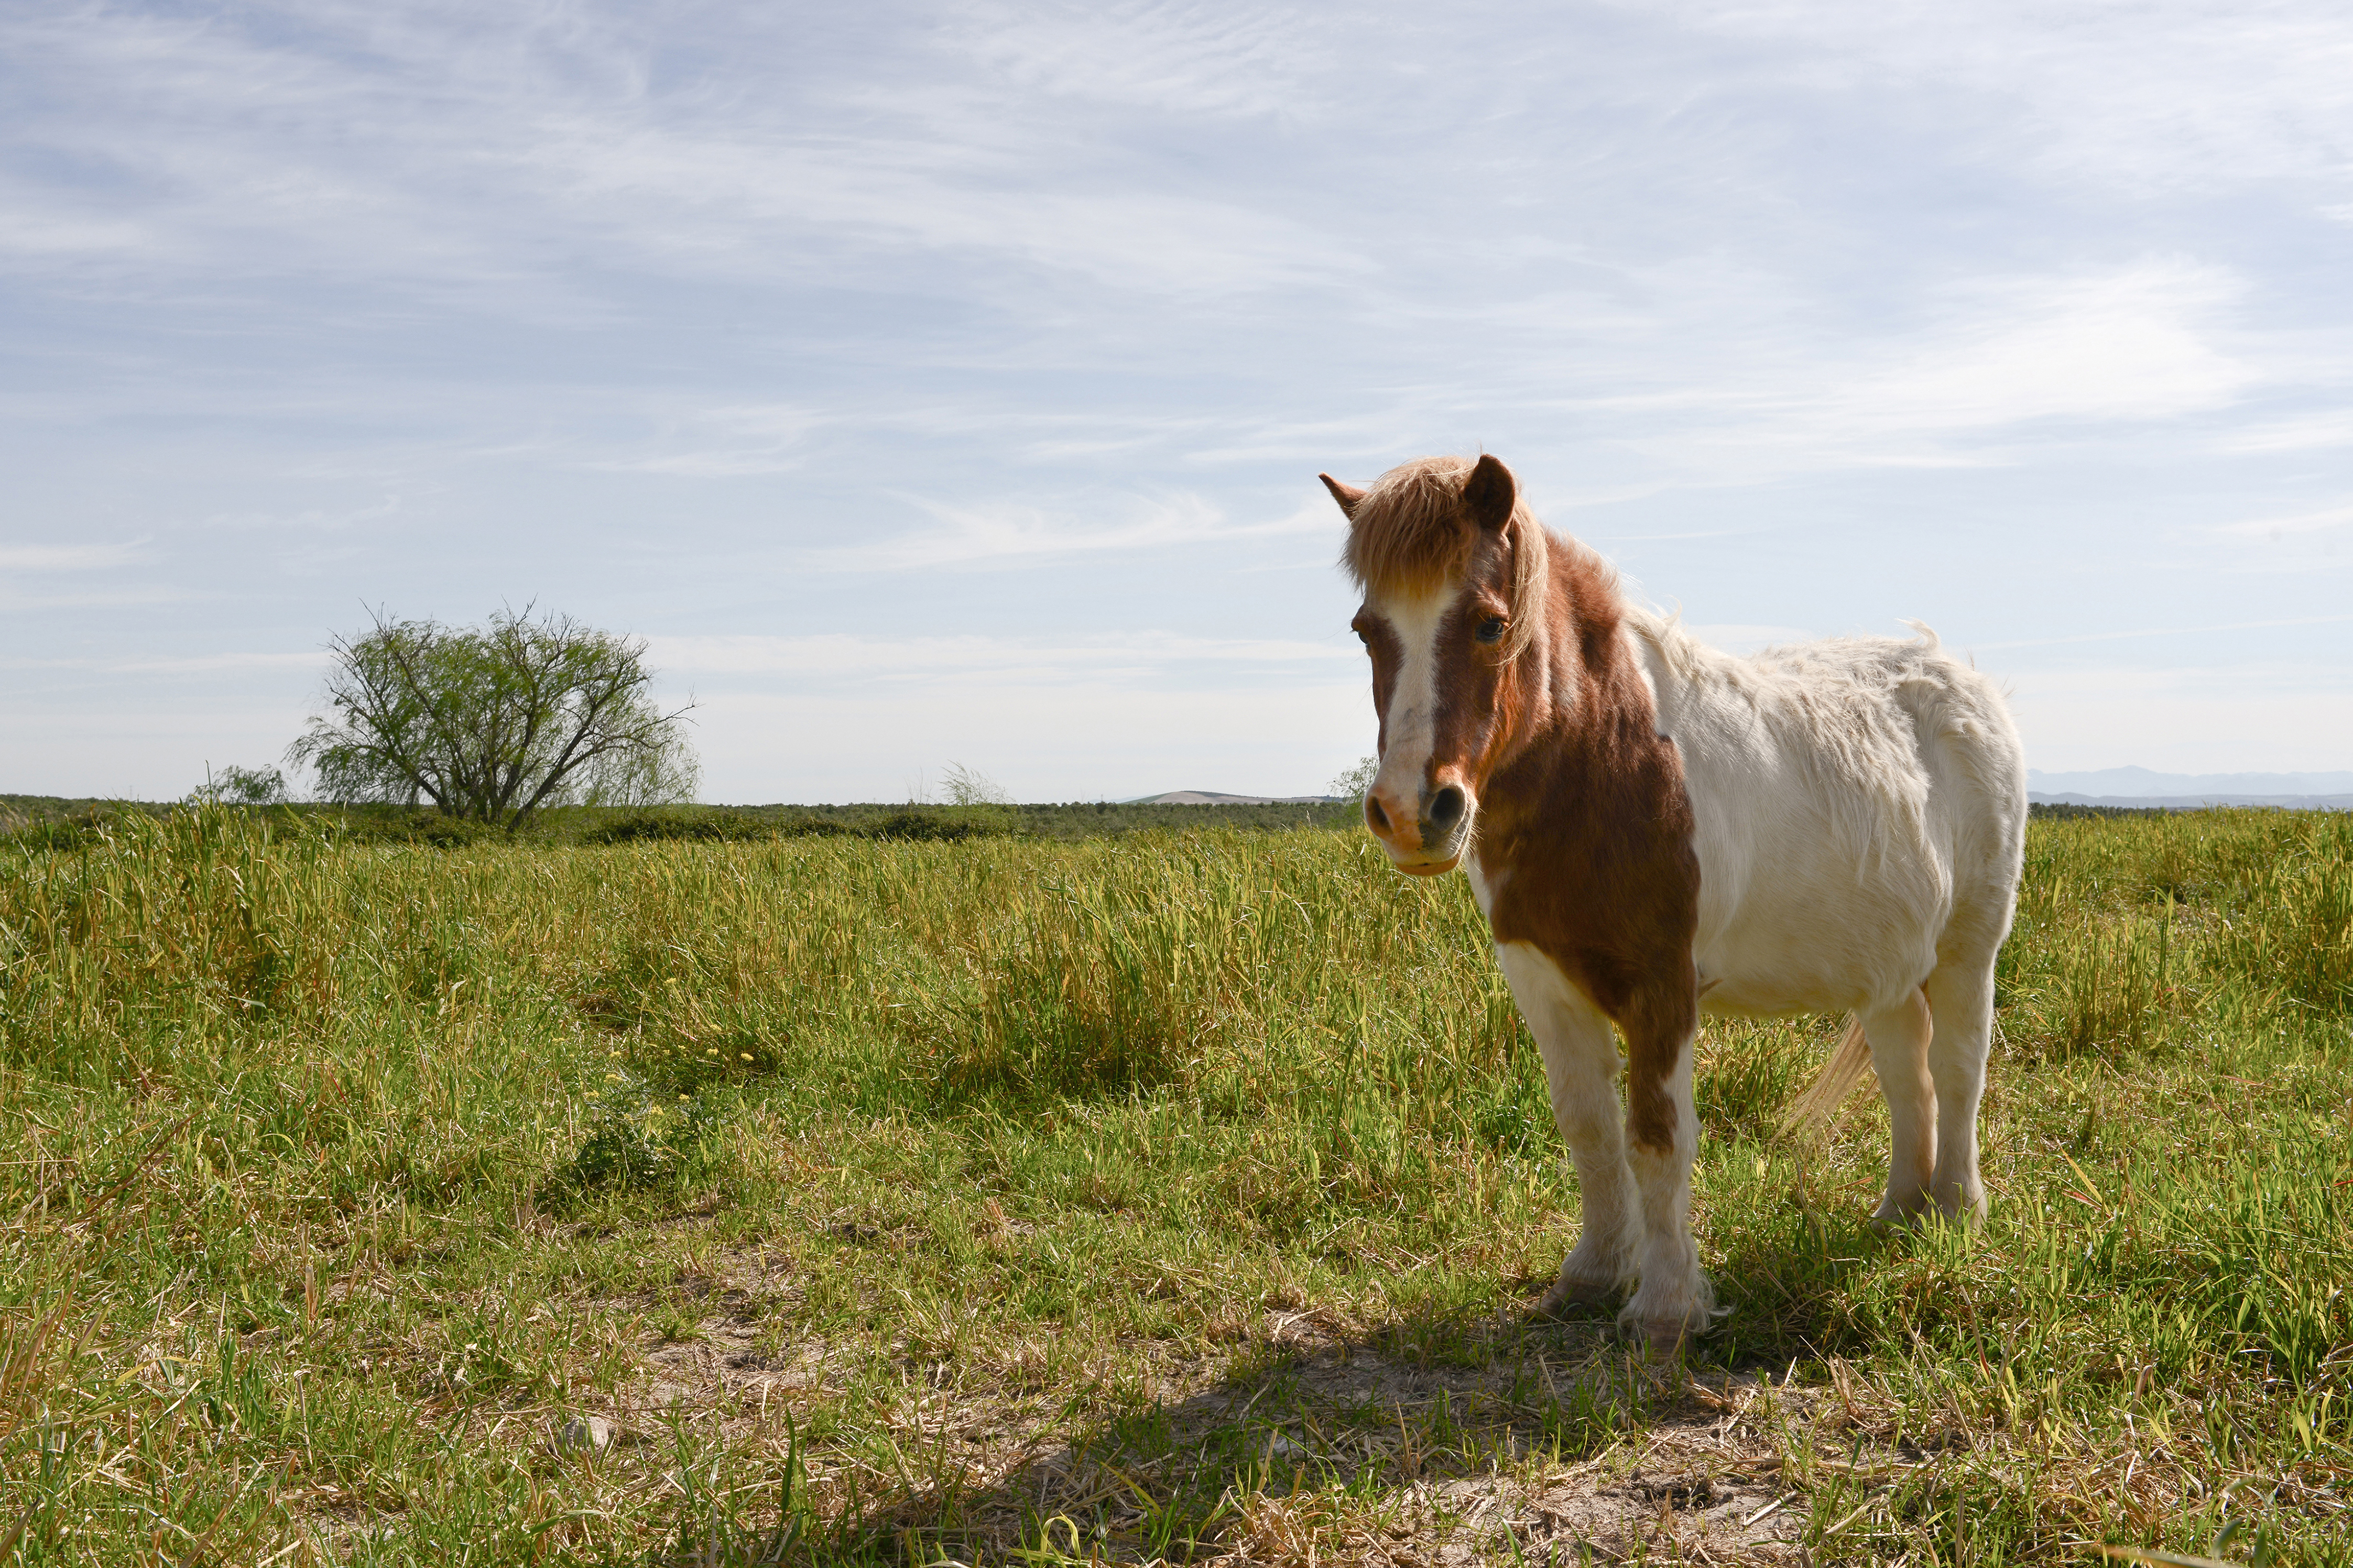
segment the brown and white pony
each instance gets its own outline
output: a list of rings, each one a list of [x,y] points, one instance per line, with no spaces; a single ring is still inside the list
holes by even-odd
[[[1620,1318],[1662,1350],[1706,1327],[1714,1302],[1689,1227],[1690,1176],[1697,1138],[1691,1082],[1697,1016],[1850,1012],[1860,1021],[1809,1098],[1833,1105],[1872,1063],[1890,1105],[1894,1154],[1879,1219],[1982,1214],[1976,1124],[1989,1048],[1996,955],[2011,922],[2027,814],[2021,744],[1994,682],[1940,650],[1936,639],[1841,638],[1732,658],[1622,597],[1603,560],[1535,520],[1502,462],[1419,458],[1359,489],[1323,477],[1351,526],[1344,562],[1365,593],[1354,626],[1370,652],[1380,757],[1364,816],[1398,870],[1421,876],[1465,868],[1514,997],[1542,1052],[1553,1109],[1582,1189],[1585,1227],[1540,1310],[1603,1298],[1640,1280]],[[1626,1097],[1620,1128],[1613,1025],[1625,1042]]]

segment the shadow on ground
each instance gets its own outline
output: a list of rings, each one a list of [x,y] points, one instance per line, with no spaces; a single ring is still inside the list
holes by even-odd
[[[1809,1423],[1810,1400],[1752,1372],[1646,1361],[1618,1340],[1604,1316],[1558,1323],[1439,1310],[1354,1333],[1311,1310],[1266,1312],[1228,1365],[1193,1376],[1172,1367],[1161,1400],[1110,1419],[1083,1424],[1008,1420],[1006,1405],[984,1396],[919,1401],[886,1466],[816,1464],[813,1491],[824,1495],[796,1539],[747,1537],[718,1560],[1070,1563],[1392,1563],[1416,1568],[1491,1562],[1552,1564],[1631,1560],[1765,1563],[1799,1562],[1807,1509],[1781,1463],[1778,1429]],[[702,1341],[651,1352],[656,1394],[676,1406],[768,1405],[772,1394],[822,1397],[824,1346],[790,1364],[731,1348],[723,1318]]]

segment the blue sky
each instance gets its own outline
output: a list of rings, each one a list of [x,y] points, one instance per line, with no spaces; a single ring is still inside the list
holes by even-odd
[[[1371,747],[1373,725],[1320,468],[1360,482],[1409,455],[1488,449],[1513,464],[1546,521],[1599,546],[1643,593],[1728,645],[1927,623],[2008,682],[2038,767],[2353,768],[2353,16],[2340,5],[1793,5],[1377,6],[293,3],[223,6],[17,5],[0,22],[0,791],[174,796],[214,764],[273,761],[311,708],[327,637],[387,611],[464,621],[529,601],[650,637],[667,692],[696,700],[707,799],[900,799],[954,759],[1035,800],[1178,789],[1309,792]]]

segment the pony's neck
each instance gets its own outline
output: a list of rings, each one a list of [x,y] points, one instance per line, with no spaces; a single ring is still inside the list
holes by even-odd
[[[1606,563],[1572,541],[1556,540],[1544,635],[1531,649],[1512,742],[1482,792],[1478,850],[1482,875],[1507,879],[1518,869],[1546,864],[1565,875],[1588,878],[1679,833],[1688,839],[1689,814],[1674,746],[1662,720],[1683,689],[1708,651],[1668,619],[1626,601]]]
[[[1621,593],[1615,572],[1597,554],[1577,542],[1556,536],[1550,552],[1554,565],[1547,616],[1551,725],[1574,736],[1605,723],[1625,698],[1624,686],[1630,677],[1639,686],[1640,675],[1632,670],[1623,633],[1633,609]]]
[[[1574,541],[1555,534],[1549,541],[1549,571],[1542,631],[1525,655],[1505,754],[1496,773],[1509,793],[1544,790],[1546,779],[1564,768],[1577,770],[1596,742],[1629,703],[1641,700],[1641,677],[1622,632],[1633,609],[1622,597],[1614,574],[1599,556]]]

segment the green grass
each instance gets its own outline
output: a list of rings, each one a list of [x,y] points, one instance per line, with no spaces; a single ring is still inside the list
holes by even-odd
[[[2353,819],[2270,812],[2035,822],[1986,1114],[1989,1224],[1882,1239],[1862,1225],[1884,1171],[1884,1111],[1859,1101],[1818,1146],[1772,1138],[1838,1023],[1708,1026],[1701,1072],[1700,1246],[1731,1313],[1684,1370],[1639,1363],[1591,1321],[1523,1321],[1573,1235],[1577,1205],[1534,1059],[1461,883],[1397,878],[1361,834],[1218,831],[1102,837],[400,846],[329,841],[293,820],[211,808],[0,849],[0,1563],[705,1561],[1384,1561],[1612,1555],[2078,1563],[2102,1540],[2271,1562],[2350,1563],[2353,1371]],[[1757,1487],[1787,1539],[1700,1539],[1693,1497]],[[609,1447],[559,1440],[589,1415],[613,1424]]]

